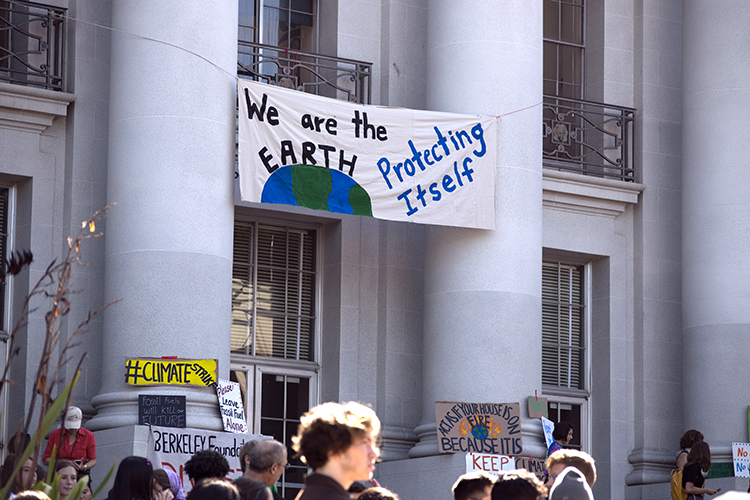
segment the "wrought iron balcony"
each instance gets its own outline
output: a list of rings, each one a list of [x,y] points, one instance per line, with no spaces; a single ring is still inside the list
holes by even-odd
[[[371,98],[371,82],[372,64],[355,60],[302,52],[239,40],[238,45],[238,75],[258,81],[320,95],[342,99],[369,105]]]
[[[543,107],[543,164],[545,168],[567,171],[588,175],[634,182],[633,141],[635,109],[587,101],[545,95]]]
[[[64,23],[65,9],[19,0],[0,1],[0,81],[60,91],[64,90]]]

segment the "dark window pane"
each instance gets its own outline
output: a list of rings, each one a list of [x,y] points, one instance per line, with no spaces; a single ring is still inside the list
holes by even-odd
[[[543,37],[552,40],[559,40],[559,3],[554,0],[544,0],[543,7]]]
[[[262,393],[261,418],[275,418],[282,419],[284,415],[284,376],[271,374],[262,374]],[[276,439],[283,442],[283,435],[279,434],[277,438],[275,433]]]
[[[298,421],[301,415],[309,409],[309,384],[310,380],[307,378],[288,377],[287,392],[287,418]]]
[[[561,6],[561,26],[560,41],[583,45],[583,8],[581,7],[563,4]]]

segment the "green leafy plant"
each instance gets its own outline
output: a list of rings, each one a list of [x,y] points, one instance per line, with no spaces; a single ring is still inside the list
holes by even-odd
[[[75,267],[87,265],[80,258],[81,243],[87,239],[100,237],[104,233],[96,232],[96,223],[105,217],[111,205],[97,212],[88,221],[83,221],[82,226],[75,238],[68,237],[68,249],[64,259],[59,262],[54,261],[50,264],[24,300],[21,311],[8,339],[9,358],[0,381],[0,392],[4,389],[6,383],[15,384],[8,376],[12,360],[20,351],[14,344],[19,331],[27,324],[33,301],[47,299],[51,303],[45,315],[45,336],[28,411],[23,428],[19,425],[17,436],[26,435],[32,427],[37,403],[39,408],[34,432],[7,483],[0,490],[0,498],[6,499],[16,477],[27,460],[32,459],[32,468],[30,478],[34,476],[42,442],[52,429],[56,420],[70,404],[73,390],[81,374],[80,367],[87,353],[83,353],[78,361],[74,376],[59,393],[55,395],[58,385],[63,381],[61,377],[62,370],[70,360],[72,349],[77,346],[78,337],[87,330],[89,323],[115,301],[89,313],[83,321],[69,334],[64,342],[60,322],[70,312],[71,288],[71,277]],[[33,262],[31,251],[15,252],[6,263],[0,277],[5,280],[8,275],[18,274]],[[54,472],[55,451],[53,452],[46,479],[33,484],[33,489],[46,492],[52,500],[59,500],[58,477]],[[68,500],[78,500],[88,481],[88,477],[82,477],[68,496]],[[94,494],[95,497],[107,483],[115,469],[114,463],[106,477]],[[23,484],[24,489],[32,488],[32,484]]]

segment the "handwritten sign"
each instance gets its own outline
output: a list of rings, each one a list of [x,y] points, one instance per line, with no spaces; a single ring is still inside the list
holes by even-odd
[[[541,481],[545,476],[544,466],[544,461],[529,457],[518,457],[499,455],[471,453],[466,453],[466,472],[483,471],[494,475],[498,475],[500,471],[507,471],[517,469],[524,469],[534,473]]]
[[[218,361],[214,359],[172,359],[150,358],[125,358],[125,383],[129,385],[141,386],[158,385],[187,385],[216,387],[218,368]]]
[[[548,418],[548,402],[547,398],[532,396],[528,396],[528,409],[530,418],[542,418],[540,417]]]
[[[236,382],[219,379],[216,390],[220,405],[221,413],[225,431],[243,434],[248,431],[241,394],[240,385]]]
[[[750,478],[750,444],[746,443],[732,443],[732,452],[734,471],[734,476],[737,477]]]
[[[517,455],[522,453],[522,441],[520,425],[520,403],[503,404],[485,403],[435,402],[435,408],[437,423],[439,450],[443,453],[449,453],[470,452],[484,454],[505,455]]]
[[[331,212],[370,216],[382,219],[475,228],[495,229],[495,178],[497,146],[497,118],[492,116],[462,115],[438,112],[362,105],[244,80],[238,80],[239,105],[238,166],[241,198],[245,201],[293,205]]]
[[[186,396],[182,395],[139,395],[139,425],[155,425],[165,427],[186,428]]]
[[[554,441],[553,433],[554,429],[554,422],[545,417],[541,417],[544,435],[547,448],[549,448]]]
[[[154,469],[160,468],[173,470],[181,478],[186,493],[191,490],[192,484],[184,470],[185,463],[198,451],[208,449],[218,451],[229,461],[230,470],[225,479],[231,481],[243,475],[240,465],[239,456],[241,448],[245,442],[255,440],[270,439],[270,437],[252,434],[237,434],[188,428],[180,429],[152,426],[148,444],[147,458],[152,462]]]

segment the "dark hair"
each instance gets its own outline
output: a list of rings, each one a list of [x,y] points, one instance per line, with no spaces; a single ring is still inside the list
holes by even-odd
[[[360,493],[364,491],[370,487],[372,487],[372,482],[359,480],[353,482],[347,491],[350,493]]]
[[[171,489],[171,484],[168,476],[166,472],[162,469],[155,469],[153,472],[153,480],[155,484],[158,484],[165,490]]]
[[[241,500],[267,500],[269,490],[267,484],[263,481],[251,478],[242,475],[231,483],[237,488]]]
[[[358,498],[360,500],[399,500],[398,495],[384,488],[380,487],[373,487],[365,489]]]
[[[19,429],[10,439],[7,445],[9,453],[14,454],[21,455],[30,442],[31,438],[28,433],[21,433]]]
[[[150,461],[142,457],[134,456],[128,456],[119,465],[112,489],[108,493],[108,500],[150,500],[152,496],[152,479],[153,469]]]
[[[66,460],[61,460],[63,459],[59,460],[56,460],[55,463],[54,472],[58,472],[64,468],[69,467],[73,467],[75,470],[75,465],[72,461]]]
[[[484,497],[486,487],[493,485],[494,479],[487,473],[479,470],[478,472],[468,473],[459,477],[452,487],[452,492],[455,500],[470,500],[473,498],[479,498]]]
[[[93,492],[92,482],[90,474],[90,469],[88,469],[84,471],[78,471],[77,476],[77,480],[81,480],[82,478],[87,477],[88,478],[87,487]]]
[[[219,479],[223,480],[230,470],[228,462],[222,454],[214,450],[205,449],[197,452],[185,463],[184,470],[193,482],[197,483],[206,479]]]
[[[306,464],[315,470],[326,464],[329,458],[329,454],[338,454],[348,449],[352,444],[355,438],[365,435],[378,436],[380,431],[380,422],[376,414],[371,408],[355,402],[350,402],[342,404],[329,402],[316,406],[301,417],[297,434],[293,439],[294,448]]]
[[[195,485],[190,493],[190,500],[240,500],[239,493],[236,487],[222,479],[214,479],[212,480],[206,480]]]
[[[508,471],[501,471],[492,488],[491,495],[491,500],[537,500],[546,496],[546,488],[533,473],[522,469]]]
[[[597,477],[595,462],[593,458],[587,453],[581,451],[569,449],[563,449],[555,452],[547,458],[545,466],[547,470],[551,469],[554,464],[561,463],[567,467],[571,466],[576,468],[584,475],[586,480],[590,487],[593,487]]]
[[[702,433],[694,429],[692,429],[685,432],[680,439],[679,443],[680,449],[686,449],[691,448],[695,443],[703,441],[704,437]]]
[[[556,423],[552,435],[555,440],[563,440],[567,438],[569,431],[573,429],[572,425],[564,420],[560,422]]]
[[[9,454],[6,458],[0,471],[0,485],[5,485],[10,481],[13,471],[16,467],[21,456],[14,454]],[[19,469],[19,473],[15,477],[9,492],[16,494],[25,489],[26,489],[24,484],[22,484],[22,474]],[[27,461],[32,459],[30,457]]]
[[[693,464],[698,464],[702,470],[707,472],[711,466],[711,454],[709,445],[703,441],[699,441],[694,443],[688,456],[685,468]]]

